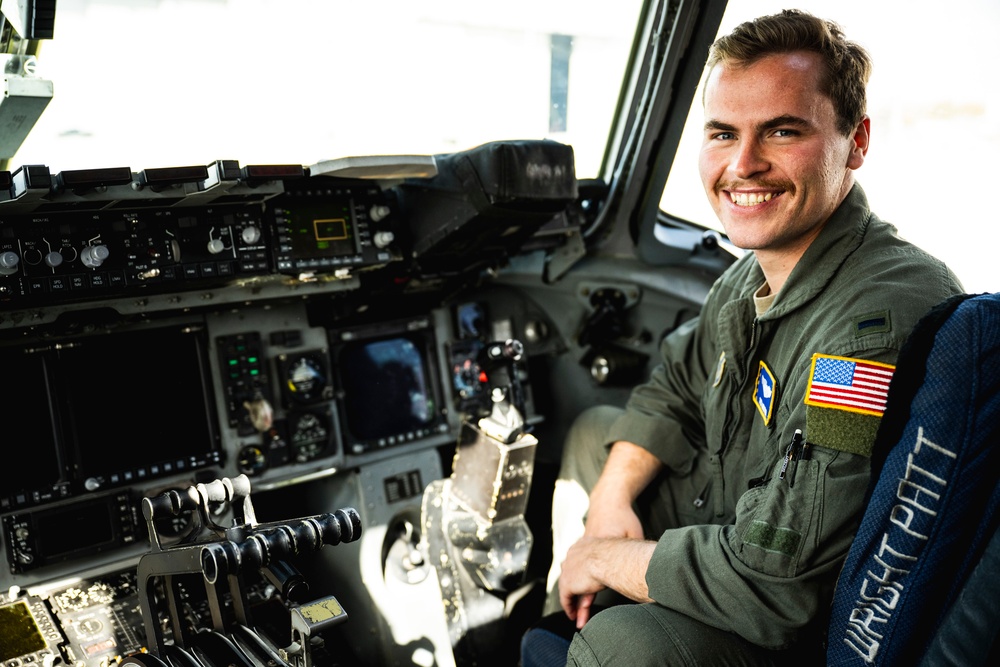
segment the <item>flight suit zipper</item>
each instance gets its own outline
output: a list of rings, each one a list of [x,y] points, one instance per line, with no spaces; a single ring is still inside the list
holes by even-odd
[[[725,491],[722,461],[722,456],[727,449],[731,441],[734,424],[738,424],[741,413],[741,397],[747,386],[748,379],[750,375],[750,362],[757,343],[758,323],[758,318],[754,317],[751,326],[749,343],[744,353],[743,368],[743,374],[736,392],[729,397],[725,427],[722,433],[723,439],[718,450],[710,458],[710,462],[712,473],[714,493],[713,509],[716,517],[722,517],[725,513]]]

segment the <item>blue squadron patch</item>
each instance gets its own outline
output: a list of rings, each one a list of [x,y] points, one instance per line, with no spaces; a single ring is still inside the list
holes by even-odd
[[[772,416],[776,389],[776,385],[774,377],[772,373],[765,363],[761,360],[754,393],[753,401],[764,420],[764,424],[768,426]]]

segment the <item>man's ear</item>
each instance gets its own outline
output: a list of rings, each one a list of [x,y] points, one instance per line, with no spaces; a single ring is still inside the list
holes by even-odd
[[[863,163],[868,149],[870,138],[870,119],[866,114],[856,127],[852,136],[852,144],[850,153],[848,157],[847,167],[853,170],[858,169]]]

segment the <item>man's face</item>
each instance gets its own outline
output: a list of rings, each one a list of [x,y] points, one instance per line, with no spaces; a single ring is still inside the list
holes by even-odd
[[[831,100],[819,91],[822,64],[817,54],[803,52],[768,55],[748,67],[722,63],[713,69],[706,83],[704,103],[706,121],[700,160],[701,177],[710,202],[734,245],[794,264],[853,185],[853,170],[862,164],[867,147],[867,117],[849,137],[838,131],[836,114]]]

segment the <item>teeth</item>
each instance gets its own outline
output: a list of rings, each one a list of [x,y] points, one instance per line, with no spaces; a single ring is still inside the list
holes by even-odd
[[[754,206],[768,201],[772,199],[774,194],[769,192],[764,194],[758,193],[739,193],[731,192],[730,195],[733,203],[739,206]]]

